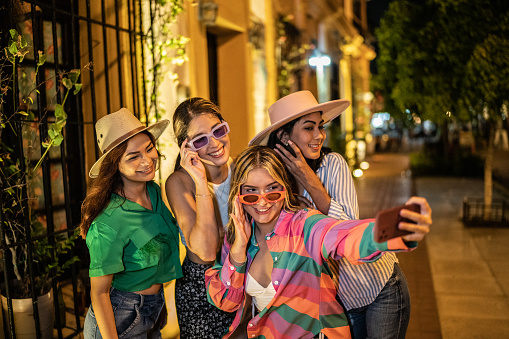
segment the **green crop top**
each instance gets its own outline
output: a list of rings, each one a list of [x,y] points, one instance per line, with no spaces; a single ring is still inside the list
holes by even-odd
[[[176,221],[162,200],[159,186],[153,182],[148,182],[147,187],[152,204],[153,210],[149,210],[116,194],[112,194],[110,203],[92,223],[86,237],[86,244],[89,249],[91,262],[89,273],[90,277],[95,277],[113,274],[113,281],[112,286],[122,291],[130,292],[141,291],[157,283],[164,283],[182,277],[182,270],[179,255],[179,240],[178,227]]]

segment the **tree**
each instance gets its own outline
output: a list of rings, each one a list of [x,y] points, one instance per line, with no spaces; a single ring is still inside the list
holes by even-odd
[[[376,32],[379,42],[379,54],[377,60],[379,72],[375,79],[376,89],[383,91],[388,101],[393,103],[393,109],[400,112],[409,109],[426,119],[441,123],[446,127],[449,120],[453,118],[462,121],[477,121],[479,116],[483,116],[488,126],[494,126],[493,122],[502,118],[503,110],[507,105],[509,89],[508,73],[509,67],[509,2],[505,0],[495,0],[487,2],[482,0],[427,0],[423,1],[395,0],[390,5]],[[488,129],[491,133],[486,134],[488,149],[485,165],[485,202],[488,214],[491,203],[491,177],[493,142],[493,133]],[[444,156],[448,157],[448,141],[444,139]],[[448,133],[441,133],[445,138]]]

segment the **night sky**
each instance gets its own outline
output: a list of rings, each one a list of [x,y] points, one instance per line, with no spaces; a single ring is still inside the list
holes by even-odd
[[[388,8],[389,4],[392,0],[371,0],[367,2],[367,14],[368,26],[369,30],[374,37],[375,28],[379,26],[381,17],[382,18],[385,11]],[[370,70],[373,75],[378,73],[376,65],[376,58],[370,62]],[[376,39],[371,43],[378,55],[378,45]]]

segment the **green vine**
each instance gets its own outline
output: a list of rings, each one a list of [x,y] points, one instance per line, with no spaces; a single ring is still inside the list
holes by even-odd
[[[169,65],[181,65],[188,60],[185,50],[186,45],[190,39],[182,35],[173,33],[172,28],[176,23],[179,16],[184,10],[184,0],[156,0],[154,10],[154,22],[149,33],[149,37],[147,46],[151,54],[153,60],[153,64],[150,70],[151,75],[151,79],[147,80],[147,89],[150,100],[149,112],[154,114],[153,118],[158,120],[164,115],[166,111],[164,107],[157,99],[160,95],[160,86],[166,75],[175,82],[179,82],[177,74],[169,70]]]
[[[74,95],[78,94],[83,84],[77,82],[80,74],[80,69],[75,69],[65,73],[62,82],[67,90],[63,102],[55,106],[55,122],[51,124],[48,129],[48,138],[41,144],[46,150],[42,155],[32,170],[34,173],[39,167],[52,146],[59,146],[63,140],[62,130],[66,123],[67,119],[67,115],[64,109],[64,106],[69,93],[74,86]],[[11,78],[12,82],[13,103],[17,102],[15,99],[16,93],[16,78],[15,74],[17,61],[20,64],[29,50],[27,42],[23,35],[19,34],[16,29],[11,29],[10,32],[11,37],[8,46],[4,48],[5,54],[7,59],[12,65],[12,74]],[[0,121],[2,128],[5,128],[5,123],[18,114],[25,116],[31,116],[30,112],[19,110],[19,106],[11,117],[4,119],[4,115],[1,116]],[[40,67],[45,63],[47,57],[42,51],[38,51],[38,57],[36,70],[34,78],[34,84]],[[33,103],[29,93],[26,98],[21,99],[25,102],[29,101]],[[2,88],[2,93],[6,93],[10,87],[6,86]],[[39,95],[40,93],[36,86],[34,89]]]
[[[48,126],[48,137],[42,142],[42,146],[46,149],[35,166],[26,156],[23,168],[14,155],[14,149],[10,147],[2,140],[0,146],[0,167],[1,195],[3,219],[4,239],[7,245],[14,244],[27,239],[29,229],[32,238],[41,238],[32,242],[32,258],[37,271],[34,288],[36,294],[41,295],[46,292],[47,285],[50,277],[58,277],[75,262],[79,260],[76,256],[61,262],[61,256],[68,254],[79,234],[79,228],[69,236],[65,232],[56,236],[54,244],[50,244],[49,239],[44,236],[45,230],[36,213],[32,213],[31,200],[38,198],[27,197],[24,193],[37,176],[37,170],[51,148],[60,145],[63,140],[62,129],[66,125],[67,117],[64,107],[70,91],[74,88],[73,95],[78,94],[81,89],[81,85],[78,81],[80,74],[79,69],[60,74],[63,86],[67,89],[65,96],[61,104],[55,105],[55,121]],[[34,100],[29,96],[34,92],[40,95],[38,88],[48,82],[51,78],[40,84],[36,84],[36,80],[39,69],[46,62],[46,56],[42,51],[38,51],[32,90],[20,98],[20,104],[15,108],[17,91],[16,72],[29,50],[26,39],[16,29],[11,29],[8,45],[4,49],[4,56],[0,64],[0,133],[8,126],[16,136],[16,131],[11,123],[11,119],[20,118],[25,122],[33,121],[35,115],[29,109]],[[28,243],[9,247],[13,273],[19,283],[16,287],[16,297],[30,297],[32,291],[30,274],[28,274]],[[5,98],[10,89],[12,93],[13,114],[7,117],[5,113]],[[10,65],[12,72],[8,73],[3,72]],[[28,219],[29,225],[25,225]],[[25,104],[27,109],[23,110]]]

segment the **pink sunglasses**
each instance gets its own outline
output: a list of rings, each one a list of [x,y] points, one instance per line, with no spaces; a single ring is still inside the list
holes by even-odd
[[[210,137],[217,139],[221,138],[228,134],[230,130],[228,123],[225,121],[218,125],[213,128],[210,133],[200,135],[194,138],[187,143],[191,148],[192,151],[197,151],[202,148],[208,145],[210,141]]]

